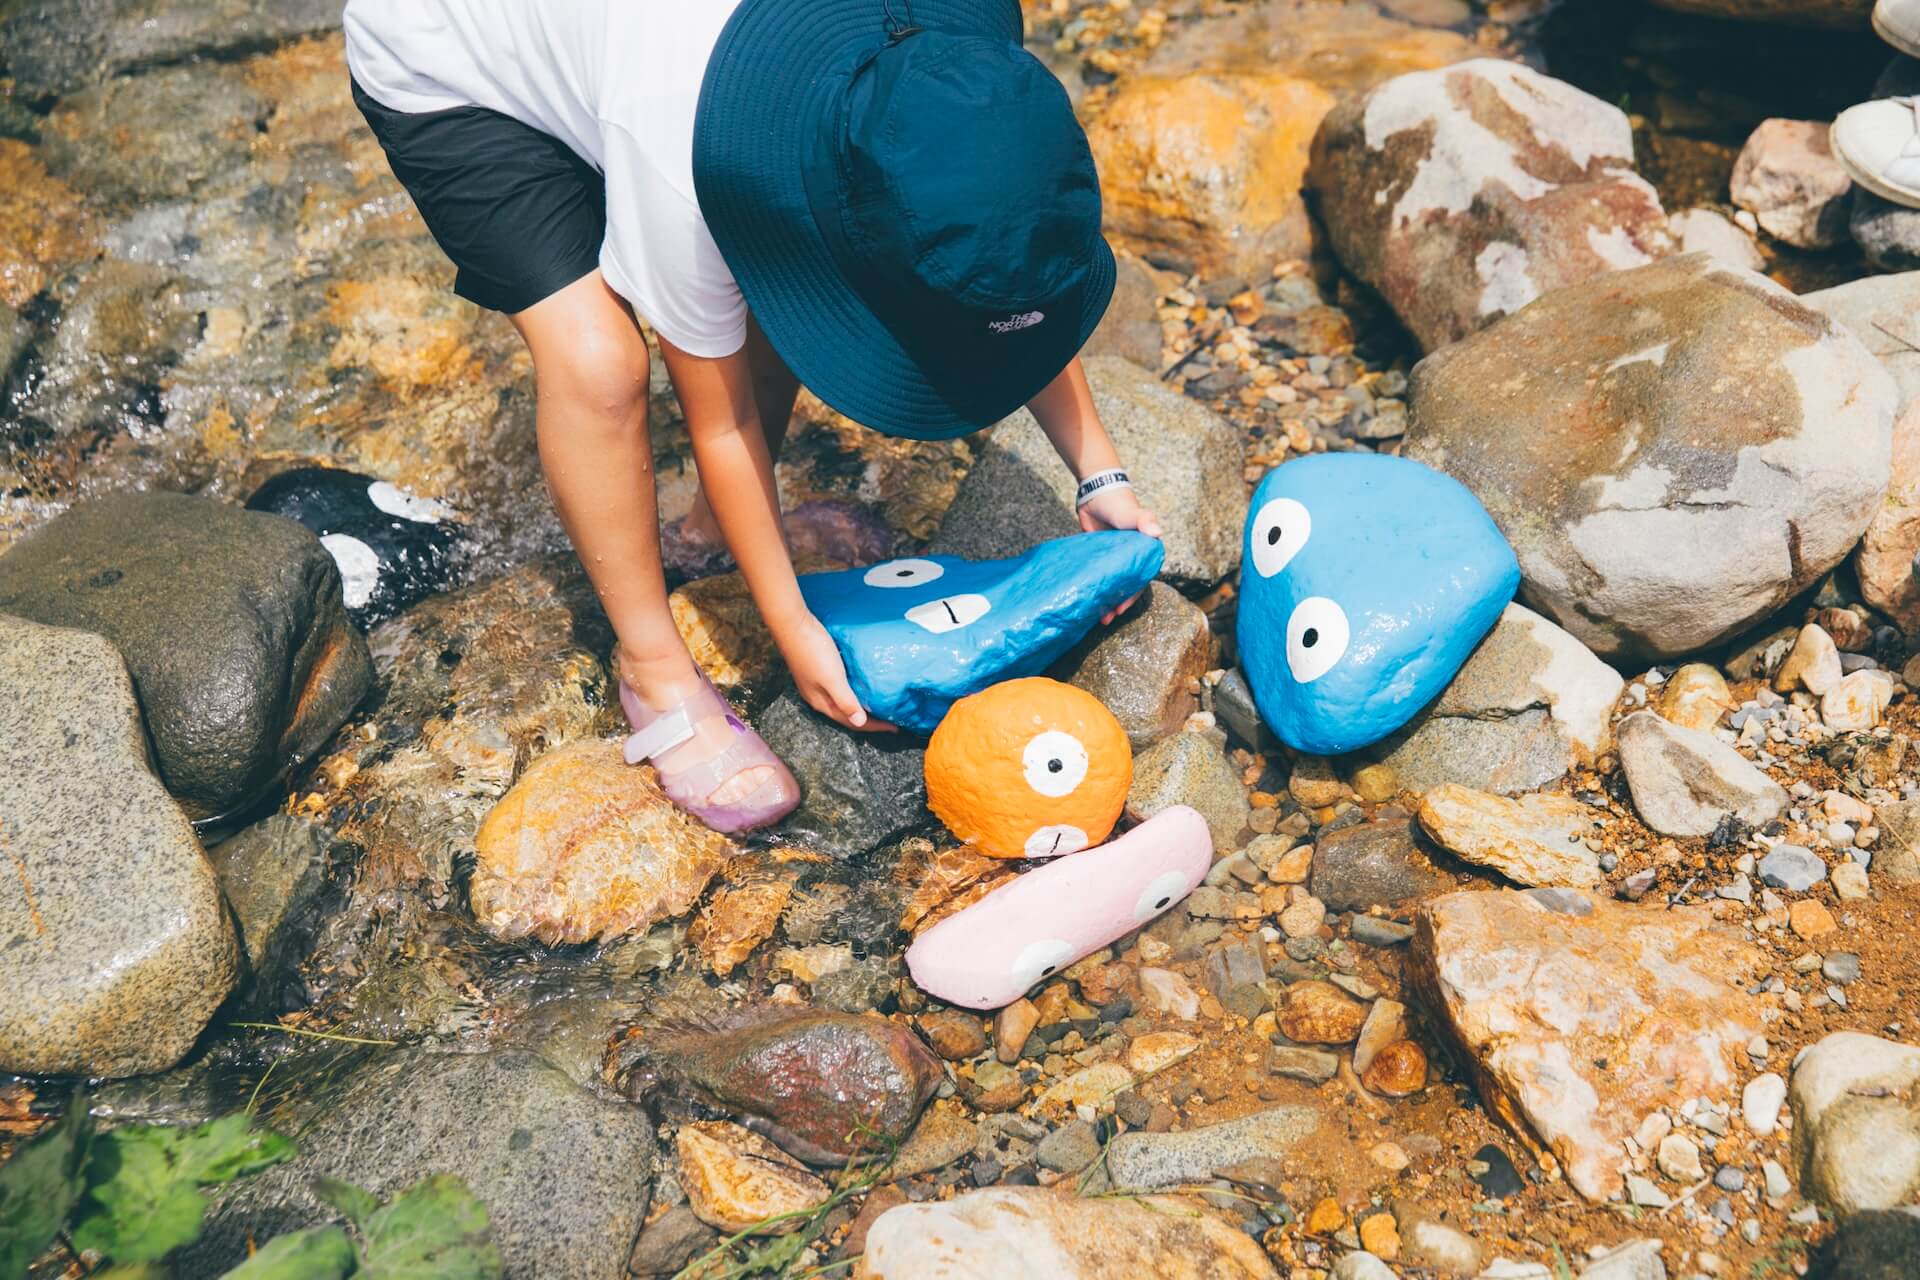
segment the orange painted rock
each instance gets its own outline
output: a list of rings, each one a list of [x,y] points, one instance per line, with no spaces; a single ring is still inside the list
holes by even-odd
[[[1012,859],[1052,857],[1076,852],[1103,842],[1120,816],[1132,776],[1132,749],[1118,720],[1091,694],[1057,681],[1036,677],[1002,683],[958,701],[933,733],[924,761],[929,805],[956,836],[989,856]]]

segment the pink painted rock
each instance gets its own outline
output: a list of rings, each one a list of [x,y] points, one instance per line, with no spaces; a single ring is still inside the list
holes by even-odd
[[[1193,808],[1180,805],[1162,812],[1126,835],[1099,848],[1061,857],[1016,879],[922,933],[907,951],[906,962],[915,983],[948,1003],[992,1010],[1014,1002],[1036,983],[1151,920],[1185,898],[1199,884],[1211,865],[1213,845],[1205,820]]]
[[[1316,135],[1308,181],[1318,196],[1334,249],[1347,268],[1381,294],[1425,349],[1442,347],[1555,289],[1615,269],[1644,265],[1672,250],[1665,215],[1655,191],[1633,169],[1633,136],[1625,113],[1599,99],[1512,61],[1480,59],[1400,76],[1332,110]]]
[[[1762,229],[1776,239],[1801,248],[1818,249],[1834,247],[1846,241],[1852,181],[1833,154],[1828,140],[1829,126],[1825,121],[1804,121],[1776,118],[1763,121],[1751,134],[1738,157],[1729,186],[1734,204],[1753,213]]]
[[[1701,1097],[1728,1099],[1737,1091],[1745,1065],[1745,1044],[1761,1030],[1758,1004],[1738,985],[1765,961],[1735,930],[1718,926],[1704,909],[1631,906],[1593,895],[1580,916],[1550,909],[1531,893],[1506,891],[1453,893],[1427,903],[1419,915],[1408,961],[1415,993],[1476,1076],[1481,1097],[1549,1169],[1559,1167],[1577,1192],[1596,1202],[1621,1194],[1627,1157],[1622,1143],[1651,1111]],[[1582,895],[1562,889],[1560,898],[1579,903]]]

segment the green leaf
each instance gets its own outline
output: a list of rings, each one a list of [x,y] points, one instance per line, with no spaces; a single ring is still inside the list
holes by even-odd
[[[352,1242],[345,1230],[337,1225],[304,1230],[276,1237],[240,1266],[226,1273],[222,1280],[342,1280],[354,1274],[357,1262]]]
[[[0,1170],[0,1280],[17,1280],[25,1275],[29,1264],[52,1244],[83,1193],[85,1169],[94,1132],[86,1095],[76,1090],[63,1117],[51,1128],[18,1151]]]
[[[292,1158],[297,1152],[291,1141],[269,1130],[253,1130],[251,1116],[244,1112],[237,1112],[191,1130],[162,1130],[177,1137],[177,1160],[183,1175],[199,1185],[224,1184]]]
[[[381,1208],[378,1199],[351,1183],[328,1177],[319,1177],[314,1182],[315,1195],[338,1210],[357,1227],[364,1229],[366,1222]]]
[[[499,1280],[503,1272],[500,1257],[488,1235],[488,1211],[457,1176],[439,1175],[424,1180],[359,1222],[364,1242],[360,1268],[355,1280]]]

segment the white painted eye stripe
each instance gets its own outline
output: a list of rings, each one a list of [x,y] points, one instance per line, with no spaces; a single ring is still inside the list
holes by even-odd
[[[1255,569],[1262,577],[1272,577],[1281,572],[1309,541],[1312,523],[1311,514],[1304,505],[1291,498],[1274,498],[1262,506],[1250,526],[1250,556]]]
[[[944,567],[937,562],[918,558],[902,558],[875,565],[864,571],[863,582],[868,586],[886,589],[894,589],[924,586],[938,580],[944,575]]]
[[[991,603],[983,596],[975,594],[961,594],[923,603],[906,611],[904,617],[932,634],[942,634],[956,630],[977,620],[991,611]]]
[[[323,536],[320,540],[336,564],[341,578],[344,604],[350,609],[360,609],[371,600],[379,581],[380,563],[377,554],[362,541],[349,535],[335,533]]]
[[[452,509],[432,499],[417,497],[386,481],[375,481],[367,488],[367,496],[374,506],[387,514],[418,523],[437,524],[453,515]]]
[[[1137,923],[1144,923],[1168,909],[1188,891],[1189,883],[1188,878],[1177,872],[1166,872],[1154,878],[1141,891],[1134,908],[1134,918]]]
[[[1068,824],[1057,824],[1039,828],[1025,841],[1024,852],[1029,859],[1040,859],[1064,856],[1084,850],[1090,842],[1086,832],[1079,828]]]

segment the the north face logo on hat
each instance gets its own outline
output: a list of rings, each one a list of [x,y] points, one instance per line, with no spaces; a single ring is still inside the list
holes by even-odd
[[[1005,334],[1029,328],[1044,321],[1044,313],[1036,311],[1016,315],[1006,319],[989,322],[989,330],[996,334]]]

